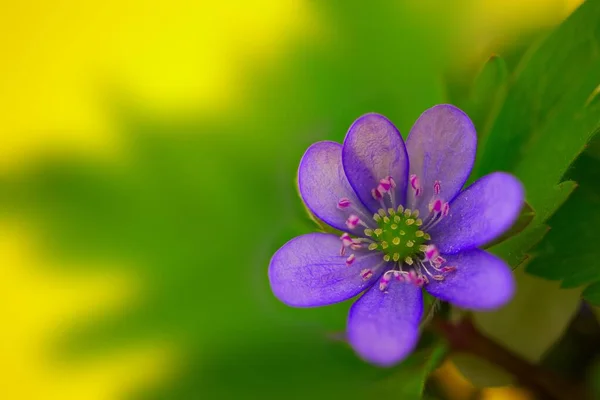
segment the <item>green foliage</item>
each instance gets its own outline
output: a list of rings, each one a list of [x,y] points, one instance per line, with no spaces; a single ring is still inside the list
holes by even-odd
[[[600,281],[600,265],[598,261],[600,254],[600,247],[595,245],[598,238],[598,226],[600,226],[600,185],[600,160],[584,152],[574,164],[572,168],[567,174],[569,178],[578,182],[579,186],[565,204],[548,222],[552,229],[541,244],[535,250],[535,258],[527,268],[527,272],[549,279],[561,280],[563,287],[575,287],[592,284],[585,289],[583,293],[584,298],[595,304],[600,304],[600,285],[592,283]]]
[[[577,10],[542,43],[527,55],[511,80],[506,96],[489,133],[482,142],[476,170],[476,177],[497,170],[511,171],[519,177],[526,187],[528,203],[535,209],[537,222],[542,222],[558,208],[568,193],[554,190],[554,186],[560,181],[568,167],[583,149],[600,121],[600,103],[591,101],[590,97],[600,82],[600,27],[597,23],[600,13],[600,1],[592,0],[586,2]]]
[[[495,111],[501,101],[504,97],[508,79],[508,70],[504,59],[497,55],[492,55],[486,62],[476,78],[468,98],[462,108],[472,120],[477,130],[479,140],[483,141],[485,135],[489,130],[488,125],[494,121]]]

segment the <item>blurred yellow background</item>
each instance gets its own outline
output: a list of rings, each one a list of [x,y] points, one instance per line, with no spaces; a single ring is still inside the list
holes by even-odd
[[[168,118],[206,115],[212,119],[227,118],[240,112],[251,114],[254,106],[249,90],[254,70],[278,72],[281,57],[290,51],[290,44],[300,41],[306,46],[324,46],[336,40],[336,28],[312,1],[291,1],[207,2],[110,0],[105,2],[61,0],[47,1],[4,2],[0,7],[0,116],[0,175],[10,178],[22,174],[44,153],[83,154],[87,157],[116,161],[127,156],[127,146],[122,143],[122,126],[113,102],[126,100],[150,114]],[[0,399],[117,399],[173,376],[187,350],[185,340],[170,337],[152,338],[77,361],[55,360],[53,347],[57,339],[67,334],[73,324],[103,316],[145,300],[147,276],[116,265],[72,270],[55,264],[72,262],[48,257],[40,246],[41,238],[34,223],[26,216],[8,211],[0,219],[0,306],[5,317],[0,336]],[[471,70],[492,52],[508,49],[524,34],[557,24],[581,2],[577,0],[483,1],[458,1],[453,13],[445,14],[452,48],[448,68]],[[434,1],[406,3],[416,19],[422,19],[422,30],[435,29],[436,19],[427,17],[437,8]],[[485,398],[501,398],[491,390]],[[240,130],[240,137],[251,134]],[[122,259],[124,265],[135,261]]]

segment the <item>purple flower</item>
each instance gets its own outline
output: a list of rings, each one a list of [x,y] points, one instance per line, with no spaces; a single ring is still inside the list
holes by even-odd
[[[389,120],[378,114],[365,114],[352,124],[342,145],[327,141],[315,143],[306,151],[299,166],[298,183],[302,199],[314,215],[343,234],[311,233],[290,240],[273,255],[269,268],[270,284],[276,297],[290,306],[301,307],[320,306],[344,301],[366,291],[350,308],[347,327],[347,337],[350,344],[363,359],[382,366],[395,364],[407,356],[417,344],[423,309],[423,289],[438,298],[465,309],[486,310],[498,308],[511,299],[515,288],[511,271],[504,261],[478,248],[496,238],[509,228],[518,216],[524,201],[523,188],[519,181],[509,174],[498,172],[486,175],[461,192],[474,163],[477,139],[473,124],[465,113],[452,105],[438,105],[424,112],[413,126],[405,144],[399,132]]]

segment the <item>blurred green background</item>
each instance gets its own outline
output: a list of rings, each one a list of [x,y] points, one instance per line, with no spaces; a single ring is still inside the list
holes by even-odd
[[[471,106],[476,120],[482,103],[472,103],[474,78],[492,54],[501,53],[512,71],[526,48],[564,19],[581,1],[379,1],[369,2],[333,1],[169,2],[128,0],[96,2],[36,1],[0,4],[0,136],[0,309],[5,317],[0,336],[0,399],[213,399],[338,397],[367,398],[379,394],[409,399],[422,386],[430,355],[420,353],[397,370],[381,370],[362,363],[335,335],[344,329],[348,304],[309,310],[291,309],[277,302],[270,291],[265,273],[271,254],[289,238],[313,229],[296,194],[294,180],[299,159],[311,142],[342,139],[348,126],[357,116],[374,110],[389,117],[405,135],[422,110],[442,102]],[[450,378],[448,398],[470,395],[470,386],[447,364],[442,375]],[[528,398],[526,393],[510,389],[484,392],[485,398]]]

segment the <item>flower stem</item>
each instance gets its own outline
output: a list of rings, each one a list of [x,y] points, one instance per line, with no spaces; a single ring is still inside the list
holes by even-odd
[[[470,354],[492,362],[515,376],[518,382],[524,386],[534,390],[549,399],[560,400],[579,400],[588,398],[585,390],[582,386],[567,380],[551,371],[546,370],[525,360],[495,341],[482,334],[475,326],[470,318],[464,318],[457,323],[452,323],[436,315],[432,321],[431,327],[446,339],[450,346],[451,351]]]

